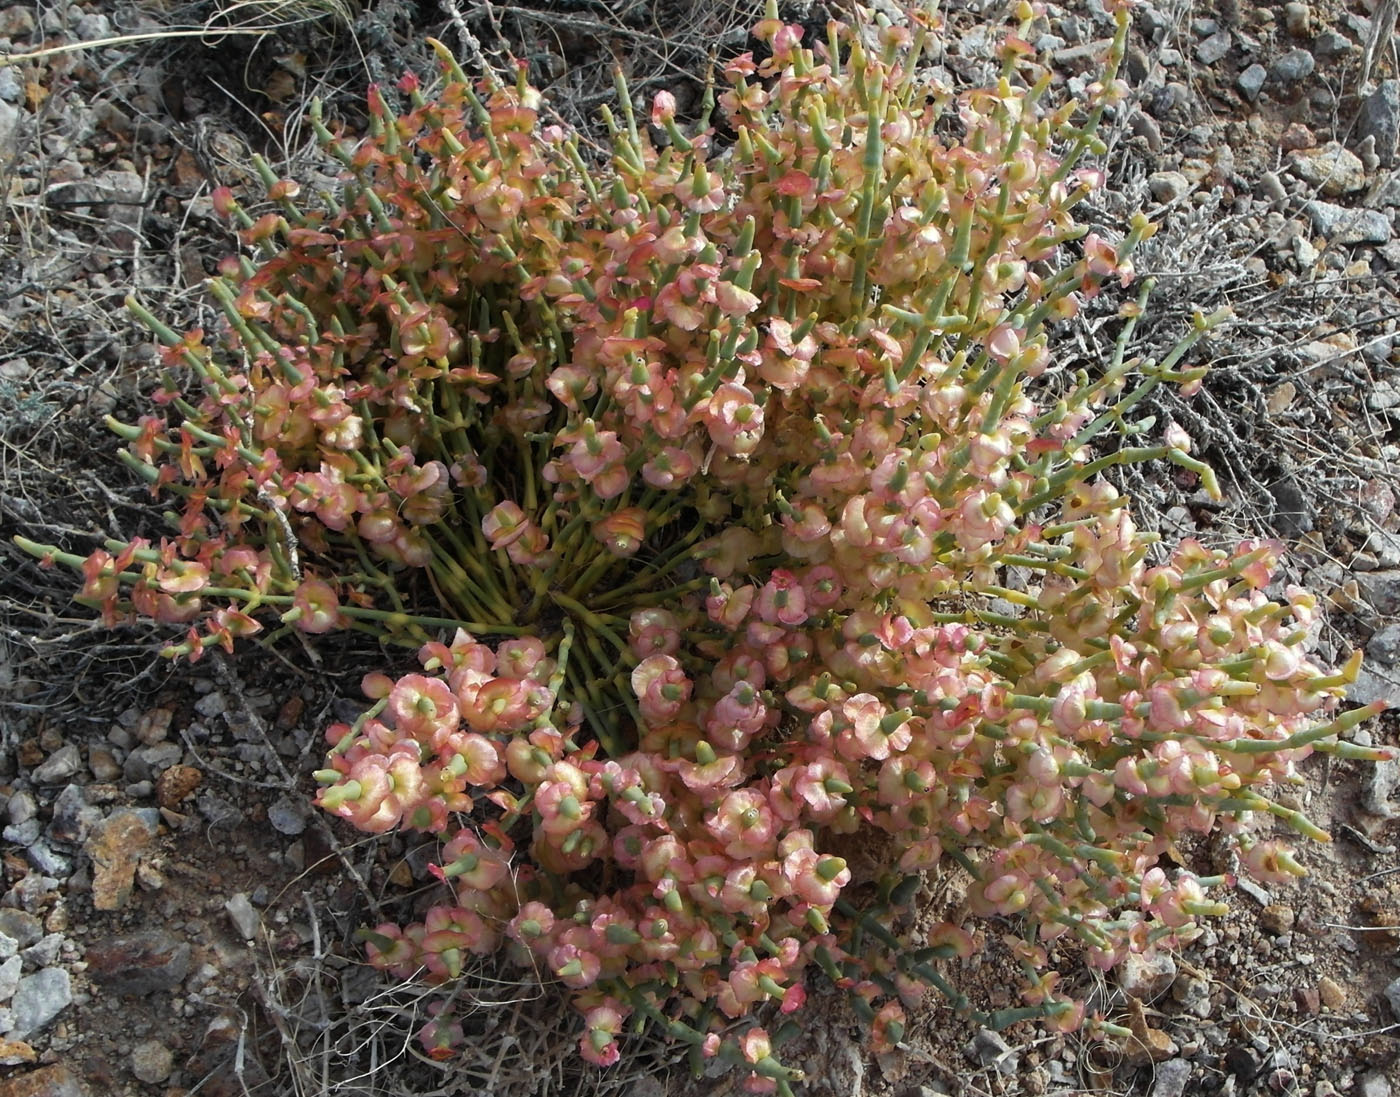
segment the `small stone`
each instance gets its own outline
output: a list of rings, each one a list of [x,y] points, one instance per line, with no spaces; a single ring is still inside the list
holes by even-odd
[[[43,934],[43,928],[40,919],[25,911],[14,908],[0,908],[0,935],[13,939],[18,949],[26,948],[40,940]]]
[[[0,1097],[87,1097],[88,1090],[67,1066],[51,1065],[20,1075],[16,1075],[0,1082]]]
[[[1365,651],[1368,658],[1388,666],[1395,666],[1400,660],[1400,624],[1388,625],[1374,633],[1366,645]]]
[[[1290,169],[1292,173],[1320,191],[1324,195],[1334,197],[1363,190],[1367,184],[1364,166],[1359,158],[1337,142],[1333,141],[1317,149],[1301,149],[1290,156]]]
[[[1282,935],[1292,932],[1296,919],[1296,912],[1290,907],[1284,904],[1274,903],[1265,907],[1260,915],[1260,925],[1265,931],[1274,935]]]
[[[1177,171],[1163,171],[1152,174],[1148,179],[1149,190],[1156,201],[1165,204],[1175,201],[1190,193],[1193,187],[1185,175]]]
[[[1156,1069],[1153,1087],[1150,1092],[1150,1097],[1183,1097],[1192,1072],[1192,1065],[1186,1059],[1174,1058],[1159,1064]]]
[[[1321,1005],[1333,1010],[1339,1010],[1345,1005],[1347,996],[1345,988],[1329,977],[1325,975],[1319,979],[1317,986],[1317,995]]]
[[[1388,984],[1384,991],[1384,995],[1390,1007],[1392,1015],[1396,1018],[1400,1020],[1400,978],[1397,978]]]
[[[21,979],[12,999],[11,1007],[14,1013],[14,1027],[8,1035],[18,1039],[28,1039],[30,1035],[41,1031],[57,1017],[72,1001],[71,979],[67,970],[55,967],[45,969]]]
[[[1227,1050],[1224,1057],[1224,1066],[1236,1080],[1247,1084],[1255,1079],[1262,1070],[1263,1062],[1261,1056],[1254,1048],[1243,1045],[1234,1045]]]
[[[230,897],[225,904],[225,909],[236,932],[245,941],[256,940],[261,923],[259,916],[245,893],[239,892]]]
[[[123,910],[131,895],[137,863],[156,837],[156,825],[139,812],[124,810],[114,814],[97,827],[83,848],[93,863],[92,899],[94,907],[101,911]]]
[[[1163,141],[1160,128],[1150,115],[1141,111],[1134,111],[1130,116],[1128,122],[1130,128],[1135,135],[1142,138],[1151,152],[1160,152],[1163,146]]]
[[[1320,995],[1318,989],[1314,987],[1299,987],[1294,989],[1294,1000],[1297,1010],[1306,1016],[1312,1016],[1318,1014],[1320,1007]]]
[[[1384,244],[1388,242],[1392,231],[1389,219],[1379,211],[1367,209],[1350,209],[1331,203],[1318,200],[1312,200],[1305,203],[1304,210],[1312,222],[1316,231],[1331,243],[1341,245],[1368,244]]]
[[[1382,381],[1371,387],[1366,399],[1367,407],[1374,411],[1381,411],[1400,406],[1400,385],[1388,380]]]
[[[114,993],[128,995],[143,995],[172,990],[180,984],[189,972],[192,947],[165,930],[151,930],[106,939],[89,945],[85,953],[89,975],[98,983]]]
[[[1400,139],[1400,79],[1388,79],[1381,82],[1377,88],[1363,100],[1357,119],[1356,131],[1361,139],[1373,138],[1375,151],[1380,163],[1388,167],[1396,164],[1397,144]]]
[[[22,823],[6,826],[0,833],[0,839],[21,846],[28,847],[37,841],[42,831],[42,822],[37,818],[31,818]]]
[[[112,30],[110,21],[106,15],[98,14],[86,14],[77,20],[75,30],[77,38],[82,41],[93,41],[112,37]]]
[[[214,691],[200,698],[195,704],[195,711],[200,715],[206,718],[212,718],[228,712],[228,701],[222,692]]]
[[[49,837],[55,841],[79,846],[85,841],[92,826],[101,821],[102,812],[88,803],[82,786],[70,784],[60,794],[52,806],[52,814],[48,831]]]
[[[1377,523],[1383,522],[1394,512],[1396,502],[1395,492],[1381,478],[1363,481],[1357,491],[1357,501],[1361,508]],[[1400,654],[1400,647],[1397,647],[1397,654]]]
[[[196,767],[177,763],[162,771],[157,778],[155,784],[155,791],[158,804],[163,808],[174,809],[197,789],[202,781],[202,772]]]
[[[21,957],[14,955],[0,964],[0,1003],[9,1001],[15,992],[22,976],[23,964]]]
[[[1145,1066],[1151,1063],[1160,1063],[1170,1058],[1178,1052],[1178,1047],[1167,1033],[1148,1024],[1143,1004],[1138,998],[1129,997],[1128,1004],[1130,1036],[1124,1040],[1124,1058],[1127,1063],[1134,1066]]]
[[[12,794],[6,806],[7,818],[12,825],[20,825],[28,821],[36,816],[38,808],[37,800],[33,793],[26,789],[20,789]]]
[[[1365,170],[1368,175],[1374,174],[1381,167],[1381,161],[1376,151],[1376,140],[1373,135],[1363,138],[1357,149],[1357,154]]]
[[[123,767],[123,772],[126,779],[133,782],[151,780],[168,768],[180,762],[183,752],[179,744],[172,742],[161,742],[136,749],[129,755]]]
[[[63,783],[76,774],[81,765],[81,755],[76,744],[68,744],[55,751],[31,772],[31,777],[37,784],[56,784]]]
[[[157,707],[142,714],[133,730],[135,736],[143,745],[150,746],[166,741],[173,718],[173,711],[166,707]],[[139,189],[134,197],[140,198]]]
[[[1019,1063],[1019,1056],[997,1032],[983,1027],[964,1049],[964,1053],[969,1060],[977,1063],[984,1068],[993,1068],[999,1073],[1009,1076],[1015,1074]]]
[[[91,745],[88,752],[88,766],[95,780],[105,783],[114,781],[121,776],[122,770],[113,753],[109,748],[99,745]]]
[[[1183,980],[1179,978],[1173,986],[1173,997],[1178,1000],[1184,1010],[1194,1016],[1204,1019],[1209,1017],[1212,1009],[1209,982],[1204,979],[1192,977]]]
[[[130,1054],[131,1070],[138,1080],[151,1084],[157,1084],[165,1081],[171,1074],[173,1067],[173,1055],[169,1048],[157,1040],[149,1039],[135,1045]]]
[[[1177,976],[1177,968],[1174,959],[1165,951],[1145,956],[1131,951],[1115,971],[1120,988],[1131,998],[1153,1000],[1168,990]]]
[[[244,819],[243,811],[236,805],[212,792],[206,791],[197,798],[197,805],[200,812],[212,826],[230,829],[239,825]]]
[[[63,933],[48,933],[36,943],[23,951],[21,957],[23,965],[30,970],[40,969],[54,965],[57,961],[65,940]]]
[[[1276,60],[1269,70],[1269,76],[1276,81],[1287,84],[1292,84],[1304,80],[1314,72],[1316,63],[1312,53],[1305,49],[1298,48],[1290,51]]]
[[[1286,152],[1301,150],[1315,147],[1317,143],[1316,138],[1311,129],[1303,123],[1296,122],[1289,125],[1280,138],[1280,146]]]
[[[1389,1081],[1385,1075],[1377,1071],[1371,1071],[1362,1076],[1357,1085],[1355,1092],[1358,1097],[1391,1097],[1392,1089]]]
[[[1268,75],[1267,71],[1262,65],[1255,63],[1246,68],[1237,78],[1236,85],[1246,100],[1250,102],[1256,101]]]
[[[280,833],[294,837],[299,835],[305,830],[307,823],[307,813],[304,801],[299,797],[283,796],[268,807],[268,822]]]
[[[1195,50],[1195,54],[1197,61],[1204,65],[1213,65],[1225,57],[1228,53],[1232,44],[1231,32],[1223,30],[1213,34],[1198,44]]]
[[[25,1041],[0,1038],[0,1065],[11,1066],[34,1062],[38,1059],[35,1050]],[[0,1097],[9,1097],[16,1092],[16,1086],[25,1076],[17,1076],[0,1083]]]
[[[17,38],[25,38],[34,33],[37,28],[33,7],[29,4],[16,4],[0,10],[0,37]]]
[[[1292,0],[1285,7],[1285,25],[1289,34],[1296,38],[1307,38],[1312,36],[1312,13],[1308,4]]]

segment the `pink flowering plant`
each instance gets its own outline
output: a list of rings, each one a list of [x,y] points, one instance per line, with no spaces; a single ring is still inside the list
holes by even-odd
[[[954,985],[977,925],[893,929],[925,873],[965,873],[970,915],[1015,934],[1025,1005],[986,1018],[1076,1028],[1086,1008],[1058,989],[1050,952],[1071,947],[1096,968],[1191,939],[1227,880],[1157,867],[1183,838],[1221,832],[1256,879],[1296,875],[1300,866],[1258,823],[1275,816],[1312,839],[1326,835],[1268,795],[1313,750],[1377,759],[1338,736],[1379,710],[1334,711],[1356,664],[1332,673],[1308,657],[1316,599],[1295,587],[1270,597],[1278,544],[1159,546],[1100,472],[1119,463],[1165,459],[1216,486],[1182,431],[1135,427],[1131,412],[1156,385],[1199,386],[1202,370],[1181,365],[1211,316],[1164,362],[1123,357],[1138,304],[1126,307],[1118,353],[1091,377],[1055,369],[1052,329],[1110,280],[1128,284],[1144,218],[1117,245],[1083,232],[1072,211],[1104,178],[1082,164],[1102,112],[1120,98],[1126,11],[1087,103],[1043,108],[1049,77],[1023,39],[1035,9],[1023,4],[995,87],[954,93],[916,66],[936,21],[830,28],[823,44],[770,16],[755,29],[771,56],[730,61],[716,102],[732,142],[706,124],[683,128],[665,91],[639,119],[622,87],[607,169],[586,163],[576,135],[542,121],[537,91],[468,80],[444,52],[444,83],[432,96],[407,77],[402,117],[371,92],[372,134],[356,145],[312,122],[344,170],[344,189],[312,210],[265,167],[268,211],[255,217],[226,190],[215,198],[250,250],[210,284],[228,319],[216,338],[178,334],[132,303],[168,347],[157,412],[126,426],[124,458],[170,505],[171,534],[159,543],[110,543],[84,559],[24,541],[35,554],[82,569],[82,597],[114,622],[135,614],[183,627],[168,653],[191,657],[246,637],[356,629],[417,650],[416,669],[367,676],[362,718],[330,728],[318,804],[366,832],[419,831],[439,837],[442,896],[419,923],[367,931],[369,961],[399,978],[446,982],[497,950],[567,988],[582,1017],[581,1055],[606,1066],[627,1030],[648,1025],[749,1069],[752,1089],[787,1091],[794,1077],[761,1024],[799,1011],[817,972],[849,991],[880,1048],[902,1039],[905,1012],[931,984],[971,1010]],[[463,1030],[445,1011],[422,1031],[430,1055],[450,1058]]]

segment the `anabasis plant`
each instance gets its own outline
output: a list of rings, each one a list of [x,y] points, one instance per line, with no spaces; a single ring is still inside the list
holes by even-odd
[[[996,87],[953,93],[917,65],[937,20],[832,27],[814,49],[772,15],[755,29],[772,56],[733,60],[716,103],[734,140],[678,123],[671,95],[657,94],[645,127],[621,86],[607,170],[586,163],[575,135],[541,121],[535,90],[469,80],[444,53],[444,84],[431,96],[405,78],[412,109],[397,117],[373,91],[371,136],[355,145],[312,122],[345,171],[342,192],[303,209],[297,184],[263,169],[272,210],[256,218],[225,190],[215,198],[251,250],[210,283],[229,323],[215,338],[178,334],[132,303],[168,346],[159,413],[113,428],[128,441],[123,458],[173,503],[168,540],[107,545],[84,559],[24,541],[36,554],[83,569],[82,597],[115,621],[133,613],[189,627],[168,653],[192,657],[278,624],[311,633],[354,628],[418,650],[417,670],[369,675],[364,716],[331,728],[319,804],[369,833],[405,829],[440,835],[444,898],[417,924],[368,930],[370,961],[404,979],[453,980],[470,957],[502,950],[569,987],[584,1018],[583,1056],[606,1065],[633,1021],[747,1064],[752,1087],[786,1089],[791,1078],[763,1027],[732,1028],[767,1003],[793,1014],[817,971],[851,992],[879,1047],[901,1040],[904,1012],[931,983],[967,1010],[952,969],[986,937],[973,924],[894,929],[925,873],[964,873],[970,913],[1006,933],[1025,972],[1024,1005],[987,1018],[1078,1027],[1086,1009],[1059,989],[1051,951],[1107,969],[1129,954],[1190,940],[1226,880],[1158,867],[1182,837],[1221,833],[1253,876],[1273,880],[1301,869],[1256,823],[1274,815],[1311,838],[1325,834],[1266,795],[1312,750],[1380,758],[1337,737],[1379,707],[1328,719],[1356,666],[1331,674],[1307,658],[1315,598],[1296,588],[1268,596],[1278,545],[1158,547],[1100,472],[1117,463],[1165,459],[1215,485],[1180,429],[1132,422],[1134,409],[1159,384],[1198,387],[1203,370],[1181,365],[1209,317],[1163,362],[1124,358],[1138,305],[1126,308],[1117,353],[1091,376],[1056,368],[1052,332],[1107,280],[1130,281],[1129,251],[1152,227],[1141,217],[1117,245],[1077,227],[1072,210],[1104,177],[1080,165],[1103,111],[1120,98],[1126,10],[1088,103],[1042,108],[1049,80],[1023,39],[1035,9],[1022,3]],[[461,1026],[441,1015],[422,1034],[433,1055],[450,1056]]]

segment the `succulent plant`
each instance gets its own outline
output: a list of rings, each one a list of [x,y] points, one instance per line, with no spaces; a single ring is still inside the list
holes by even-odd
[[[1384,754],[1337,738],[1378,708],[1331,715],[1356,664],[1332,674],[1308,658],[1316,599],[1295,587],[1270,598],[1278,544],[1160,546],[1101,472],[1122,463],[1166,459],[1216,487],[1181,429],[1134,423],[1134,410],[1157,385],[1199,386],[1204,368],[1183,366],[1208,317],[1163,362],[1126,357],[1146,292],[1124,308],[1116,354],[1091,374],[1056,366],[1054,330],[1107,282],[1131,282],[1130,250],[1154,228],[1142,217],[1114,244],[1076,224],[1073,207],[1104,182],[1085,162],[1101,113],[1119,99],[1127,9],[1086,103],[1043,108],[1048,79],[1022,38],[1034,9],[1022,4],[996,87],[954,93],[917,64],[937,20],[831,27],[813,49],[772,14],[755,29],[771,56],[730,61],[717,99],[730,142],[708,120],[683,128],[665,91],[640,120],[622,86],[607,165],[590,163],[575,134],[542,122],[537,91],[467,78],[446,53],[434,93],[405,78],[403,116],[371,91],[372,133],[356,144],[311,121],[344,170],[343,190],[312,208],[261,163],[270,211],[255,217],[226,190],[215,196],[249,250],[209,284],[228,320],[216,337],[178,333],[132,302],[168,348],[159,409],[121,433],[125,458],[172,506],[167,540],[109,545],[84,558],[20,542],[85,574],[81,596],[113,620],[135,613],[188,628],[167,653],[191,657],[264,631],[356,629],[417,650],[419,667],[366,677],[364,716],[330,728],[319,805],[372,834],[401,828],[439,835],[445,898],[418,924],[367,931],[370,961],[401,978],[456,979],[469,956],[505,950],[567,986],[584,1018],[583,1057],[607,1065],[631,1017],[748,1067],[752,1088],[786,1090],[797,1072],[779,1062],[764,1027],[718,1035],[768,1003],[793,1014],[818,971],[851,992],[879,1047],[901,1040],[904,1010],[931,984],[968,1009],[953,970],[979,943],[966,925],[936,924],[917,941],[890,928],[925,873],[963,872],[972,916],[1016,929],[1025,1005],[989,1017],[1076,1028],[1085,1008],[1059,989],[1050,951],[1072,941],[1095,967],[1191,939],[1225,881],[1157,867],[1180,838],[1221,832],[1262,880],[1300,870],[1250,819],[1276,815],[1310,838],[1323,832],[1267,795],[1314,749],[1373,760]],[[431,1055],[448,1057],[462,1030],[444,1013],[422,1033]]]

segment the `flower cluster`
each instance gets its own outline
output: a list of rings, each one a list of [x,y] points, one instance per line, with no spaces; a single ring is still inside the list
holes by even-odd
[[[911,942],[889,927],[925,872],[964,871],[972,915],[1020,924],[1025,1006],[994,1017],[1076,1027],[1084,1008],[1057,991],[1050,950],[1071,941],[1098,967],[1191,938],[1218,881],[1157,867],[1182,836],[1223,831],[1262,879],[1297,869],[1249,820],[1273,814],[1310,837],[1322,832],[1267,796],[1312,749],[1377,758],[1337,737],[1376,709],[1330,716],[1356,665],[1332,674],[1307,657],[1314,598],[1272,588],[1276,544],[1158,549],[1100,473],[1111,465],[1164,458],[1215,484],[1177,427],[1144,445],[1129,413],[1157,385],[1199,386],[1202,370],[1178,367],[1210,318],[1164,363],[1114,358],[1093,377],[1053,377],[1052,328],[1109,280],[1131,281],[1130,249],[1152,229],[1141,217],[1119,244],[1082,234],[1072,210],[1103,178],[1080,164],[1101,113],[1117,99],[1127,15],[1086,104],[1041,109],[1048,79],[1016,32],[1002,42],[1003,77],[995,87],[954,93],[916,66],[935,21],[839,27],[813,48],[773,16],[755,28],[770,56],[732,60],[716,104],[733,139],[680,127],[671,95],[657,94],[646,126],[622,94],[608,172],[586,164],[575,135],[541,122],[533,88],[471,83],[450,61],[434,98],[405,78],[412,109],[398,117],[372,92],[372,136],[353,146],[312,121],[345,170],[344,191],[316,212],[297,206],[298,186],[265,170],[270,211],[255,218],[225,190],[216,200],[260,258],[235,260],[213,286],[229,322],[212,347],[135,307],[168,346],[160,413],[123,426],[127,462],[177,503],[167,541],[110,545],[84,559],[30,546],[84,572],[82,596],[114,620],[132,612],[188,628],[170,652],[194,657],[275,623],[313,633],[354,627],[418,649],[419,670],[366,678],[367,713],[331,730],[319,804],[367,832],[410,829],[442,837],[436,875],[452,893],[416,924],[368,931],[371,961],[403,978],[455,979],[470,956],[504,950],[569,987],[584,1018],[583,1057],[607,1065],[630,1017],[747,1066],[751,1088],[787,1090],[791,1078],[762,1027],[726,1044],[717,1031],[770,1002],[780,1014],[800,1011],[814,969],[850,991],[879,1045],[899,1042],[905,1010],[928,984],[952,993],[951,969],[975,947],[968,927],[941,923]],[[450,1055],[461,1028],[441,1014],[422,1033],[431,1055]]]

